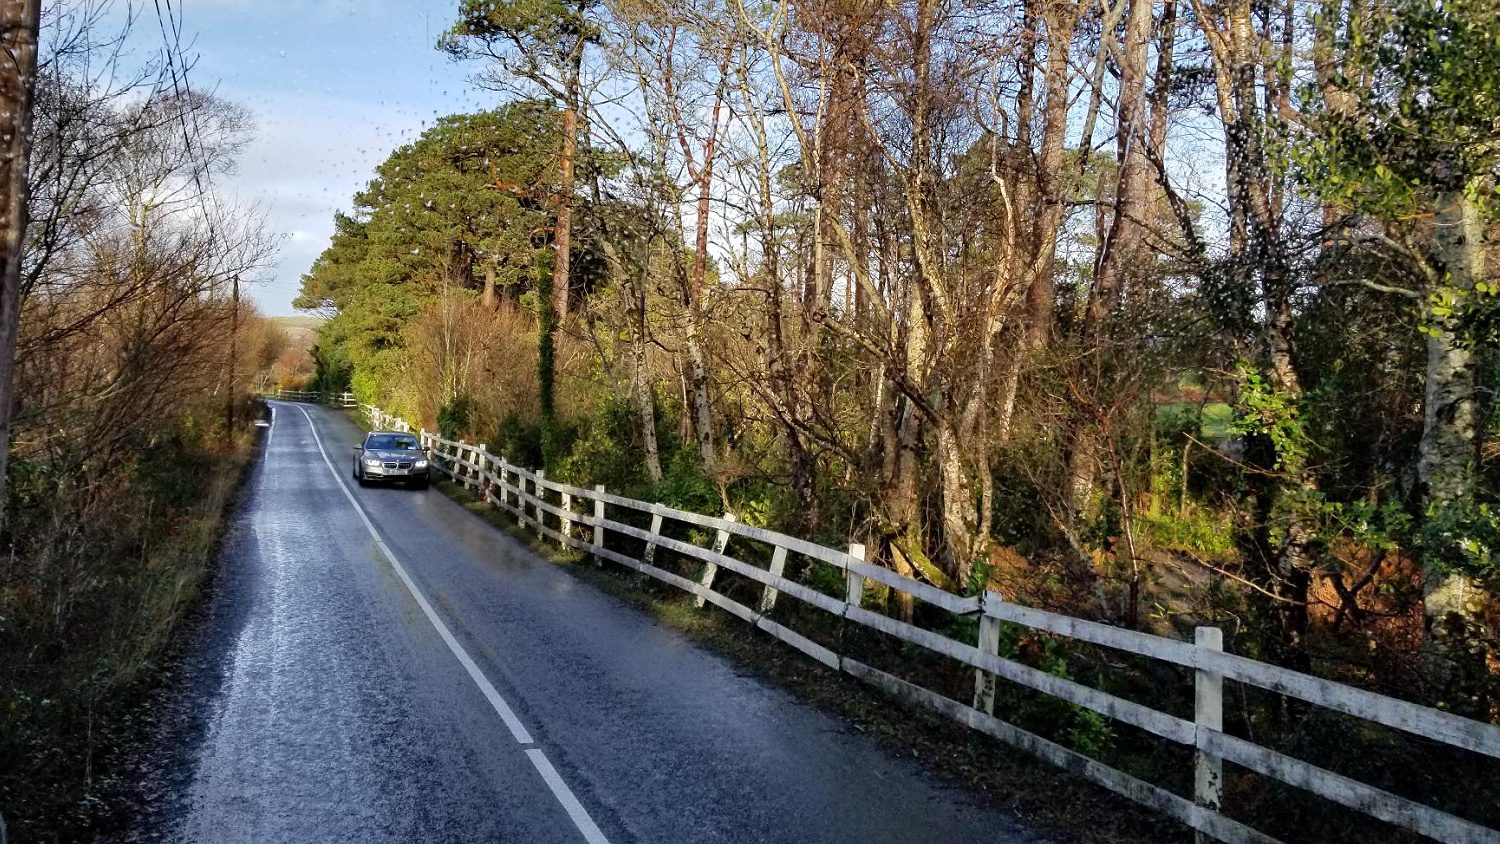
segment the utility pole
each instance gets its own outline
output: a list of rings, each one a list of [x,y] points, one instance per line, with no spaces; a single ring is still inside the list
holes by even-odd
[[[0,189],[5,193],[0,200],[0,525],[4,518],[5,485],[14,401],[14,369],[21,302],[21,263],[27,225],[28,175],[37,62],[40,0],[0,0],[0,40],[4,51],[0,58]]]

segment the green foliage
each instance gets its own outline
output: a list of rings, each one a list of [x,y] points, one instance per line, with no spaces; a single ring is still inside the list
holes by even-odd
[[[543,201],[555,191],[556,166],[552,155],[559,118],[547,105],[522,100],[491,112],[443,118],[413,143],[396,150],[377,169],[375,178],[354,199],[354,214],[336,214],[333,241],[304,277],[296,307],[336,312],[320,330],[315,354],[320,385],[366,384],[370,392],[357,391],[366,402],[380,396],[382,376],[402,369],[392,364],[406,346],[405,327],[448,288],[477,291],[490,274],[501,291],[521,292],[531,287],[538,252],[544,254],[550,218]]]
[[[1179,402],[1159,405],[1157,409],[1157,434],[1164,442],[1180,442],[1184,435],[1190,435],[1208,444],[1223,442],[1234,435],[1234,408],[1223,402],[1210,402],[1203,404],[1201,426],[1198,419],[1199,408],[1195,403]]]
[[[1274,450],[1274,469],[1289,474],[1300,472],[1306,465],[1311,445],[1297,399],[1275,389],[1263,375],[1247,361],[1242,361],[1237,369],[1240,387],[1238,412],[1234,424],[1234,433],[1260,435],[1268,438]]]
[[[610,401],[584,422],[566,457],[557,466],[556,477],[565,482],[580,485],[604,484],[610,491],[633,497],[650,497],[651,484],[640,456],[639,418],[627,402]]]
[[[1483,492],[1479,498],[1456,502],[1435,500],[1429,503],[1416,536],[1416,546],[1425,559],[1443,570],[1463,573],[1480,581],[1493,590],[1500,589],[1500,503],[1491,492]]]
[[[512,74],[531,81],[560,99],[572,93],[569,82],[575,82],[584,46],[599,41],[599,28],[590,16],[600,4],[595,0],[463,0],[458,10],[456,23],[439,39],[438,47],[458,59],[499,60],[500,67],[493,72]]]
[[[714,514],[722,511],[723,506],[718,488],[698,464],[696,452],[688,446],[674,450],[664,464],[662,481],[657,487],[657,500],[669,506],[693,512]]]
[[[491,450],[515,465],[523,467],[542,467],[542,433],[541,426],[537,421],[524,418],[513,411],[502,422],[499,430],[488,440],[495,445]]]
[[[1099,758],[1111,748],[1115,740],[1115,735],[1107,720],[1090,710],[1020,686],[1014,686],[998,702],[1007,719],[1028,730],[1059,736],[1074,750]],[[1070,668],[1070,655],[1063,641],[1051,636],[1039,636],[1027,628],[1007,623],[1001,625],[998,652],[1003,658],[1025,662],[1044,672],[1063,679],[1075,679]]]
[[[963,585],[963,594],[968,596],[979,595],[984,592],[987,587],[993,567],[987,560],[976,560],[973,565],[968,578]]]
[[[1344,65],[1331,81],[1332,90],[1353,100],[1352,108],[1336,108],[1322,88],[1313,86],[1302,91],[1313,130],[1286,147],[1295,174],[1324,198],[1384,220],[1407,220],[1422,215],[1435,192],[1461,192],[1480,205],[1496,208],[1485,181],[1500,161],[1500,127],[1493,118],[1500,105],[1500,8],[1490,0],[1397,0],[1345,21],[1318,18],[1326,39],[1340,49]]]
[[[1231,521],[1211,511],[1206,513],[1193,512],[1186,516],[1167,514],[1142,516],[1140,520],[1146,538],[1154,547],[1191,551],[1202,554],[1220,556],[1232,553],[1236,546],[1236,531]]]
[[[473,407],[471,399],[466,396],[457,396],[444,403],[437,413],[437,424],[440,435],[447,439],[457,439],[469,432],[470,423]]]

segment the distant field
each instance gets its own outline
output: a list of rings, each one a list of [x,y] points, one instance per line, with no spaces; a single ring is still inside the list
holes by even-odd
[[[306,350],[311,349],[316,341],[316,332],[326,319],[321,317],[301,316],[278,316],[267,318],[271,323],[285,331],[289,337],[294,348]]]
[[[1202,437],[1209,442],[1216,442],[1229,439],[1231,435],[1234,415],[1233,410],[1229,405],[1219,402],[1211,402],[1203,406]],[[1178,415],[1190,416],[1196,413],[1196,403],[1174,403],[1159,405],[1157,409],[1158,419],[1164,419]]]

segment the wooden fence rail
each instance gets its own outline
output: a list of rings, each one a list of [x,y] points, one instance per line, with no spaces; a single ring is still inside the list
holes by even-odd
[[[419,436],[437,469],[552,540],[637,571],[689,593],[698,605],[712,604],[835,670],[847,673],[907,703],[924,706],[1159,811],[1196,830],[1199,840],[1269,844],[1277,840],[1221,812],[1223,762],[1227,761],[1427,837],[1452,844],[1500,844],[1500,831],[1357,781],[1223,731],[1223,682],[1228,679],[1500,760],[1500,727],[1469,719],[1224,652],[1218,628],[1200,627],[1191,643],[1013,604],[994,591],[968,597],[955,595],[866,562],[862,545],[843,551],[742,523],[730,516],[712,517],[553,481],[489,453],[483,445],[452,441],[421,429]],[[1181,796],[994,717],[996,680],[1003,679],[1055,697],[1194,750],[1195,783],[1192,798]],[[1003,622],[1189,668],[1194,678],[1194,716],[1189,720],[1005,658],[998,654],[999,625]],[[973,702],[962,702],[881,671],[808,638],[769,617],[781,595],[965,664],[976,670]],[[977,641],[965,643],[863,607],[866,581],[873,581],[979,623]],[[791,554],[841,570],[846,584],[844,595],[831,596],[783,575],[785,562]],[[761,584],[760,600],[751,608],[713,589],[719,571],[729,571]],[[732,536],[770,545],[774,552],[767,570],[727,553]],[[702,564],[698,578],[684,577],[654,564],[657,548],[670,550]],[[712,531],[709,548],[663,534],[667,521]],[[367,404],[364,411],[375,427],[411,431],[410,424]],[[641,540],[645,549],[638,559],[606,546],[609,534]],[[651,516],[649,530],[609,518],[607,507]]]
[[[307,391],[298,391],[277,389],[274,393],[267,393],[266,397],[287,401],[316,403],[345,408],[357,408],[359,404],[352,393],[346,392],[342,393]]]

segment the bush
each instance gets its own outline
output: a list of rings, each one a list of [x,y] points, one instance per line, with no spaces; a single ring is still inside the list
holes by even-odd
[[[513,465],[533,469],[543,466],[542,434],[539,422],[525,418],[513,411],[505,416],[491,440],[493,445],[489,451],[503,457]]]
[[[226,449],[203,436],[201,426],[185,424],[165,439],[92,471],[89,483],[76,484],[36,462],[12,463],[7,541],[14,550],[9,565],[0,568],[0,802],[18,840],[65,840],[82,835],[107,805],[101,798],[113,789],[118,761],[140,737],[133,733],[131,713],[157,678],[176,628],[199,596],[218,543],[223,514],[248,458],[248,448]]]
[[[437,415],[437,424],[440,435],[447,439],[459,439],[469,432],[470,423],[473,407],[469,398],[465,396],[458,396],[443,404]]]
[[[629,404],[611,400],[601,408],[600,412],[581,425],[569,451],[556,467],[556,476],[565,482],[585,486],[603,483],[609,490],[631,497],[650,496],[651,484],[642,454],[643,448],[638,416]]]

